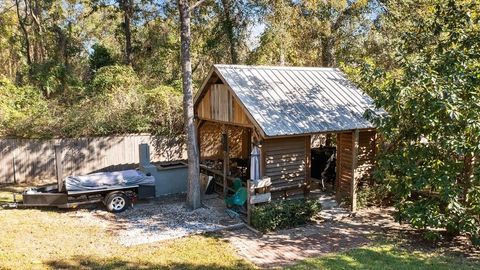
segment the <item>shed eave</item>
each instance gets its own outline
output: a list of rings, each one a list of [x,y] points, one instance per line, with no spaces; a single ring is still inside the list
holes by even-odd
[[[326,130],[315,132],[300,133],[290,134],[266,134],[264,138],[266,139],[281,138],[294,137],[307,136],[325,134],[332,134],[341,133],[352,132],[356,130],[364,131],[375,130],[376,130],[376,127],[370,126],[372,127],[361,127],[348,129],[334,130]]]

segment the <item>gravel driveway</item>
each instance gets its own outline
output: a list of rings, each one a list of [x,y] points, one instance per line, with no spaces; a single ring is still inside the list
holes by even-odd
[[[243,224],[239,219],[230,217],[226,214],[224,201],[216,195],[205,198],[203,201],[204,207],[191,211],[185,207],[185,196],[179,196],[167,197],[138,203],[131,208],[121,213],[113,214],[103,209],[93,210],[87,210],[85,209],[73,212],[71,214],[90,223],[94,222],[118,235],[118,239],[121,244],[128,246],[149,243],[178,238],[190,235],[220,230],[233,227],[240,226]]]

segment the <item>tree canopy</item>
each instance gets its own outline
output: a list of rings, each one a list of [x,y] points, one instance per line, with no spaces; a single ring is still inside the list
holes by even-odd
[[[392,195],[398,211],[398,218],[434,235],[435,229],[445,229],[452,234],[465,233],[478,239],[480,224],[480,168],[478,161],[480,150],[480,60],[480,6],[475,0],[452,1],[414,0],[257,0],[208,0],[190,13],[191,45],[190,49],[193,90],[197,88],[213,63],[340,67],[387,112],[383,117],[371,119],[377,123],[381,142],[376,173],[377,184]],[[181,23],[176,1],[155,0],[5,0],[0,2],[0,135],[28,138],[91,136],[141,132],[176,135],[183,133],[182,100]]]
[[[387,111],[388,115],[374,119],[386,145],[379,155],[377,174],[380,183],[391,190],[397,204],[399,220],[407,221],[417,228],[426,230],[432,238],[438,236],[430,229],[446,229],[449,234],[467,233],[478,240],[480,219],[480,168],[477,163],[480,152],[480,15],[480,5],[473,1],[424,1],[420,2],[390,1],[385,7],[387,15],[382,18],[381,26],[374,35],[387,36],[379,44],[396,48],[389,53],[371,55],[360,72],[361,84],[369,90],[377,105]]]
[[[176,1],[148,0],[99,0],[91,1],[69,0],[5,0],[0,5],[0,74],[5,94],[17,86],[18,93],[28,89],[37,96],[38,102],[31,101],[27,107],[18,109],[17,114],[22,115],[28,126],[15,124],[11,115],[13,108],[3,104],[0,110],[2,114],[0,136],[35,137],[96,135],[115,134],[129,132],[154,132],[167,129],[157,125],[159,120],[143,108],[147,93],[154,91],[168,91],[181,95],[180,24]],[[192,13],[192,71],[195,90],[213,63],[251,64],[320,65],[334,66],[354,58],[369,33],[368,29],[373,23],[368,14],[377,7],[374,1],[257,1],[209,0]],[[110,115],[113,99],[106,100],[109,94],[116,95],[119,100],[125,99],[133,111]],[[108,81],[116,81],[119,87],[108,86]],[[158,97],[172,97],[159,92]],[[131,124],[131,116],[136,118],[136,124]],[[158,106],[169,101],[158,101]],[[10,99],[9,104],[16,102]]]

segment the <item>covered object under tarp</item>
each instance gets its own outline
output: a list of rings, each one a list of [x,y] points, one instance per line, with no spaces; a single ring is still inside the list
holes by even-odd
[[[155,180],[153,176],[149,176],[140,171],[136,170],[125,170],[123,171],[109,172],[105,172],[90,174],[82,176],[70,176],[65,178],[65,185],[67,192],[74,191],[82,191],[103,189],[107,189],[113,187],[123,186],[148,185],[155,185]]]

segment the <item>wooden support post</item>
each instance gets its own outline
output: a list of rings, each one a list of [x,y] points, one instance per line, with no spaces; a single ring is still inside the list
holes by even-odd
[[[251,197],[254,193],[254,189],[252,189],[252,184],[250,179],[248,179],[247,182],[247,195],[248,193],[247,200],[247,224],[250,225],[251,225],[251,214],[252,208],[255,206],[252,204],[250,204],[250,202]]]
[[[265,176],[266,168],[266,159],[265,161],[266,155],[266,149],[264,141],[260,141],[261,145],[259,145],[260,151],[260,178],[264,177]]]
[[[263,203],[267,203],[271,201],[271,192],[261,192],[257,193],[258,190],[263,190],[268,189],[271,185],[271,178],[265,177],[259,180],[254,180],[248,179],[247,182],[247,221],[249,226],[251,223],[251,213],[256,204]]]
[[[353,132],[352,139],[352,169],[351,176],[352,174],[351,185],[351,211],[354,212],[357,210],[357,187],[356,170],[358,157],[359,137],[359,130],[357,129]]]
[[[229,168],[229,160],[228,131],[225,125],[222,126],[223,131],[222,135],[223,157],[223,196],[226,197],[228,192],[227,185],[227,179]]]
[[[248,160],[248,162],[246,172],[246,177],[248,178],[250,177],[251,169],[251,153],[253,148],[252,141],[253,143],[252,136],[252,130],[249,128],[247,128],[247,138],[246,136],[247,141],[245,142],[241,142],[246,144],[247,150],[246,156]]]
[[[63,192],[64,187],[63,178],[63,164],[62,153],[62,149],[61,145],[56,145],[54,146],[55,158],[56,170],[56,174],[58,189],[59,192]]]
[[[310,193],[311,183],[311,136],[306,136],[305,139],[305,177],[306,175],[304,190],[304,196],[306,197]]]
[[[342,172],[341,171],[341,144],[340,140],[341,136],[339,132],[336,136],[337,136],[336,141],[337,141],[336,146],[336,158],[335,177],[334,187],[335,193],[335,197],[338,203],[340,200],[340,191],[339,186],[341,178],[340,176]]]

